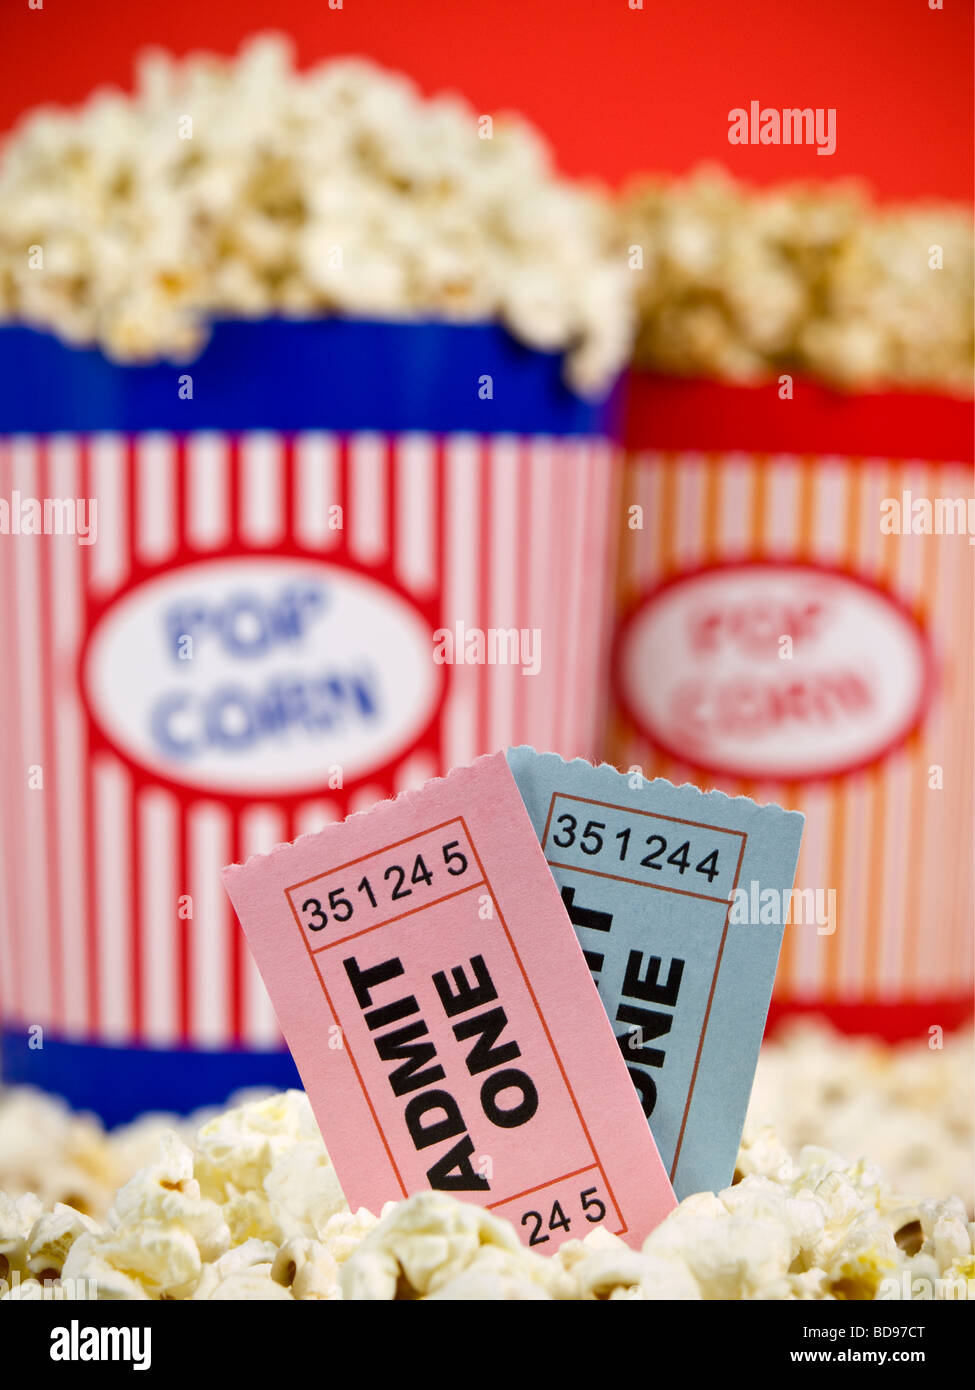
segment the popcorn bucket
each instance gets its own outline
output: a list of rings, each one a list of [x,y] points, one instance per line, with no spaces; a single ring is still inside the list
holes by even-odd
[[[807,816],[795,890],[787,905],[751,902],[749,919],[761,923],[763,911],[791,910],[778,970],[773,1014],[806,1009],[825,1011],[841,1028],[900,1038],[954,1025],[970,1013],[972,992],[972,605],[975,526],[970,403],[945,397],[899,394],[843,397],[803,381],[791,400],[780,400],[776,385],[750,388],[656,378],[647,373],[631,383],[622,489],[610,755],[619,766],[782,804]]]
[[[271,321],[219,323],[204,353],[189,366],[123,367],[24,327],[0,330],[0,376],[10,390],[0,410],[3,528],[0,543],[7,663],[3,692],[3,928],[0,932],[4,1079],[47,1087],[115,1122],[147,1108],[189,1109],[249,1084],[293,1084],[298,1078],[219,879],[219,869],[507,744],[535,741],[570,755],[596,753],[607,652],[614,452],[608,435],[614,400],[590,406],[562,386],[559,358],[526,350],[496,326]]]

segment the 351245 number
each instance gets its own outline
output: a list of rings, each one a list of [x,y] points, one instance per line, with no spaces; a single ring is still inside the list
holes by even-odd
[[[375,886],[366,875],[355,886],[353,892],[361,896],[354,898],[347,894],[345,886],[341,885],[327,891],[327,904],[317,897],[309,897],[301,905],[302,921],[307,930],[315,932],[322,931],[330,921],[340,924],[348,922],[356,912],[356,904],[367,902],[373,910],[380,905],[380,898],[393,903],[412,895],[414,887],[418,885],[430,886],[434,880],[434,871],[429,868],[422,855],[416,855],[411,869],[400,863],[389,864],[382,872],[382,881],[385,887]],[[460,842],[456,840],[440,845],[444,865],[434,867],[437,873],[444,871],[453,878],[461,877],[468,869],[468,859],[459,847]]]

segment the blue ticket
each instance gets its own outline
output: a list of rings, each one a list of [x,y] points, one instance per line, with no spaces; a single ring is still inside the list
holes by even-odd
[[[592,972],[678,1198],[703,1190],[718,1190],[731,1182],[791,898],[804,817],[799,813],[638,775],[520,747],[507,750],[508,761]]]

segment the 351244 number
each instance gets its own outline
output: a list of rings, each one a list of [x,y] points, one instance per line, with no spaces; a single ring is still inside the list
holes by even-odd
[[[595,856],[610,848],[602,832],[607,831],[606,823],[591,819],[580,833],[578,818],[565,812],[555,819],[559,829],[552,835],[552,843],[562,850],[576,845],[582,854]],[[648,853],[639,859],[639,866],[662,872],[665,863],[675,868],[681,876],[691,867],[691,852],[690,841],[686,840],[667,854],[668,840],[659,834],[651,834],[643,841]],[[718,874],[718,849],[714,848],[693,865],[694,872],[705,876],[710,884]],[[628,859],[632,827],[627,826],[612,836],[613,848],[618,848],[617,862],[626,863]]]

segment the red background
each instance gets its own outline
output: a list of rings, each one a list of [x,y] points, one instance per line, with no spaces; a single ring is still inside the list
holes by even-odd
[[[203,47],[231,53],[246,34],[273,27],[294,36],[302,64],[327,55],[362,53],[413,75],[427,92],[450,86],[466,95],[479,111],[521,109],[548,134],[567,173],[599,175],[615,183],[637,170],[684,171],[704,158],[717,159],[755,184],[801,175],[830,180],[852,174],[865,175],[884,199],[935,195],[968,200],[973,193],[973,0],[943,0],[944,10],[930,10],[928,0],[643,0],[643,10],[629,10],[628,0],[346,0],[340,12],[319,0],[43,0],[43,10],[29,10],[27,0],[1,0],[0,43],[6,73],[0,91],[0,130],[33,104],[53,100],[76,102],[101,82],[130,85],[132,54],[150,42],[180,53]],[[755,99],[767,106],[836,107],[837,149],[832,157],[817,156],[815,147],[731,146],[727,140],[729,110]]]

